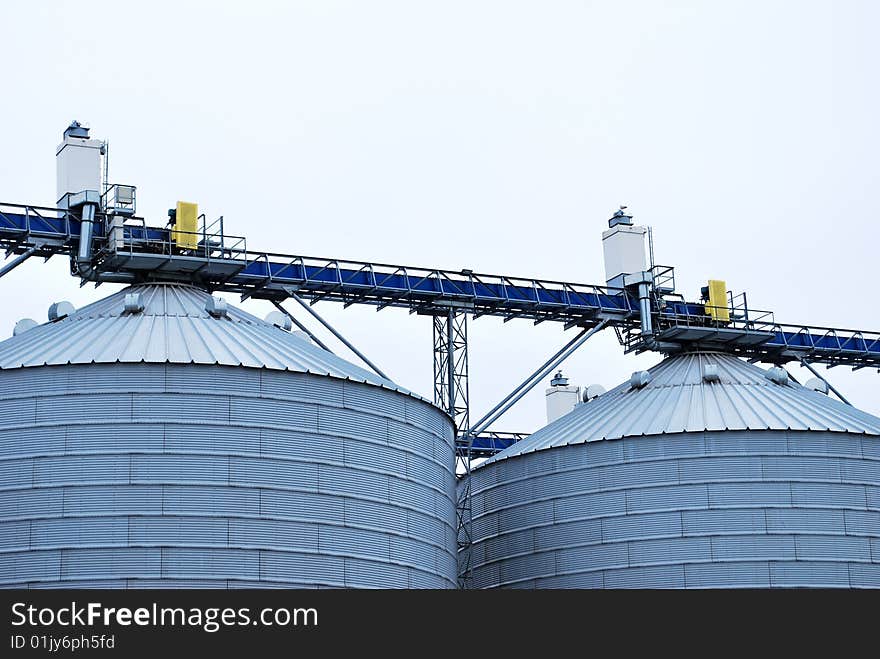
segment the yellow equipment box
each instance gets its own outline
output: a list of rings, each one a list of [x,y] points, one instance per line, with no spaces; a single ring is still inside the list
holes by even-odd
[[[176,208],[175,223],[171,231],[171,238],[179,248],[186,249],[197,249],[199,239],[198,216],[198,204],[189,202],[177,201]]]
[[[722,280],[708,280],[708,301],[706,305],[706,313],[718,322],[730,322],[730,312],[728,304],[726,282]]]

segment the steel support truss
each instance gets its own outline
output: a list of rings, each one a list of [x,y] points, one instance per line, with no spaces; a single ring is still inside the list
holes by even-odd
[[[471,512],[470,481],[471,454],[469,441],[462,442],[460,438],[467,437],[470,423],[469,412],[467,314],[450,306],[445,316],[437,315],[433,316],[434,392],[434,402],[451,416],[455,422],[457,435],[455,440],[456,452],[455,471],[462,476],[456,495],[456,514],[458,546],[460,550],[470,545],[469,538],[465,537],[470,531]]]
[[[446,316],[433,316],[434,376],[434,403],[446,411],[454,419],[459,436],[466,434],[469,428],[468,350],[467,345],[467,315],[450,307]]]

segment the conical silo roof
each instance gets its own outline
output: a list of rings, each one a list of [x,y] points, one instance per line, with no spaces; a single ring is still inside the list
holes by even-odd
[[[483,465],[515,456],[555,447],[631,437],[710,431],[742,430],[755,431],[826,431],[880,436],[880,419],[874,416],[789,380],[781,384],[768,377],[768,372],[737,357],[721,353],[700,352],[670,356],[649,370],[650,377],[639,382],[637,377],[588,402],[576,406],[573,411],[489,459]]]
[[[78,310],[60,319],[37,326],[0,343],[0,370],[72,364],[158,363],[214,365],[268,369],[322,375],[367,383],[414,395],[392,382],[326,351],[309,341],[230,305],[221,313],[210,314],[207,307],[212,298],[208,292],[194,286],[158,283],[131,286]],[[126,310],[127,294],[138,294],[139,311]]]

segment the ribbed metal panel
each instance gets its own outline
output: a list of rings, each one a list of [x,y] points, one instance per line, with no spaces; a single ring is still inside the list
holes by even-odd
[[[344,439],[336,436],[298,431],[290,431],[274,428],[260,428],[258,442],[259,448],[258,455],[285,458],[294,458],[302,461],[344,463]]]
[[[204,308],[210,294],[190,285],[150,284],[127,288],[81,309],[59,321],[48,323],[0,343],[0,370],[47,366],[114,364],[126,364],[125,377],[138,381],[142,376],[133,366],[144,364],[190,364],[243,367],[315,374],[376,385],[413,396],[393,383],[321,349],[307,340],[278,328],[230,305],[228,314],[220,318],[211,317]],[[41,387],[33,380],[32,389],[46,392],[64,382],[64,391],[78,390],[67,385],[66,375],[44,373],[25,376],[52,380],[52,387]],[[144,306],[142,313],[124,313],[124,296],[132,292],[139,293]],[[422,404],[426,427],[439,434],[444,433],[442,415],[431,420],[430,406]],[[171,388],[181,389],[181,372],[172,371]],[[199,389],[211,390],[209,379],[183,390]],[[161,385],[154,378],[146,387],[167,390],[168,382]],[[6,397],[2,389],[10,390],[13,386],[2,384],[0,388],[0,398]],[[239,393],[241,388],[233,385],[227,391]],[[88,384],[77,384],[78,388],[88,390]],[[5,410],[0,401],[0,419]],[[317,398],[319,403],[330,399]]]
[[[116,484],[126,484],[130,482],[131,470],[131,459],[129,455],[71,455],[60,457],[34,458],[33,463],[33,486],[93,484],[101,483]]]
[[[435,513],[444,518],[449,514],[449,509],[442,506],[453,506],[451,502],[445,499],[438,499],[435,490],[415,481],[409,481],[391,477],[389,481],[389,500],[393,503],[400,505],[408,504],[427,511],[431,506],[435,506]]]
[[[154,483],[207,483],[225,485],[230,481],[229,457],[218,455],[207,456],[159,454],[155,455],[135,455],[130,457],[130,482],[139,484]]]
[[[189,578],[194,577],[206,577],[216,579],[232,578],[256,580],[260,578],[260,552],[256,550],[249,550],[226,548],[166,548],[161,549],[161,573],[163,577]]]
[[[269,399],[263,399],[232,397],[227,401],[229,420],[234,423],[246,426],[267,424],[269,423],[289,429],[299,429],[309,432],[314,432],[318,430],[318,406],[310,403],[299,403],[287,401],[281,406],[277,401]],[[200,418],[223,420],[221,411],[218,416],[205,416]]]
[[[31,522],[29,537],[23,538],[24,542],[20,548],[25,549],[29,547],[78,547],[101,546],[127,546],[129,536],[129,517],[104,517],[91,519],[88,525],[83,525],[79,518],[64,518],[36,519]]]
[[[4,521],[16,519],[31,519],[43,516],[58,516],[62,515],[65,503],[63,497],[64,491],[60,489],[17,489],[15,490],[0,491],[0,521]]]
[[[387,533],[360,528],[327,525],[319,527],[318,543],[322,551],[351,556],[359,556],[388,562],[390,558],[390,539]]]
[[[603,588],[604,576],[603,571],[594,571],[592,572],[569,573],[563,575],[537,579],[533,582],[531,587],[545,589],[575,588],[582,589],[590,589]]]
[[[80,421],[87,421],[97,418],[114,421],[128,421],[132,419],[132,394],[89,394],[71,391],[68,395],[56,396],[42,396],[36,399],[36,423],[57,424]]]
[[[406,418],[406,401],[404,398],[384,396],[382,391],[373,387],[354,382],[345,382],[343,386],[343,399],[345,408],[367,412],[369,416],[381,415],[398,420]]]
[[[105,580],[69,581],[64,581],[64,588],[77,589],[104,589],[119,590],[129,588],[127,584],[126,580],[116,579],[107,579]],[[42,589],[58,588],[53,582],[38,582],[25,583],[13,586],[19,588]]]
[[[312,463],[276,459],[232,456],[228,460],[228,482],[232,485],[273,487],[294,489],[317,490],[319,465]]]
[[[179,589],[217,589],[234,588],[238,582],[234,581],[228,581],[189,579],[129,579],[122,582],[119,588],[128,589],[166,589],[170,588]],[[248,587],[254,588],[261,587],[254,583]],[[65,588],[69,587],[67,583],[64,583]]]
[[[36,419],[37,400],[29,400],[13,399],[11,400],[0,400],[0,423],[3,426],[14,426],[35,423]]]
[[[874,511],[844,510],[844,526],[847,534],[852,535],[864,535],[873,536],[877,535],[877,529],[880,529],[880,512]],[[874,555],[875,559],[880,559],[880,554],[875,550]],[[876,548],[880,549],[880,545]]]
[[[454,439],[454,430],[451,424],[446,423],[446,418],[442,415],[438,415],[433,407],[426,402],[417,399],[413,397],[405,399],[406,421],[411,424],[428,432],[433,436],[431,442],[435,436],[450,442]],[[428,454],[427,450],[420,453]]]
[[[272,370],[266,370],[261,372],[260,385],[260,394],[266,397],[277,400],[290,400],[308,403],[315,403],[328,406],[342,407],[344,403],[345,382],[340,387],[340,383],[332,379],[324,379],[318,380],[305,374],[289,373],[283,373]],[[174,369],[186,371],[191,371],[186,367],[178,366]],[[236,369],[236,373],[242,373]]]
[[[792,505],[791,484],[786,482],[737,482],[735,483],[711,483],[707,486],[708,490],[710,508],[716,508],[733,507],[737,508],[748,507],[756,507],[760,508],[776,506],[788,506]]]
[[[448,584],[441,578],[434,574],[418,570],[410,569],[410,583],[409,587],[413,589],[443,589],[448,588]]]
[[[228,533],[227,540],[229,545],[241,547],[267,547],[281,550],[287,547],[294,546],[304,551],[319,551],[319,526],[313,523],[288,521],[276,519],[231,519],[227,521]]]
[[[769,564],[765,562],[745,562],[729,562],[691,563],[685,564],[685,587],[690,588],[766,588],[771,586]]]
[[[841,477],[839,458],[830,456],[803,457],[791,456],[766,457],[762,459],[764,479],[780,481],[840,481]]]
[[[38,428],[19,428],[0,430],[0,459],[11,457],[34,455],[48,455],[64,453],[65,447],[65,432],[53,427],[40,427]],[[0,427],[8,421],[0,415]]]
[[[175,387],[169,381],[169,372],[164,373],[146,364],[94,364],[88,369],[66,369],[62,371],[51,369],[15,370],[16,375],[26,382],[28,391],[34,389],[46,393],[55,389],[62,394],[71,391],[116,393],[129,391],[148,392],[161,392]],[[230,369],[215,368],[211,379],[218,384],[222,384],[222,371],[230,371]],[[35,381],[48,375],[53,384],[49,386],[41,386]],[[179,391],[186,392],[190,391],[197,387],[179,387]],[[129,383],[136,383],[135,387],[130,387]]]
[[[742,510],[730,509],[726,510],[720,515],[716,509],[708,509],[704,510],[688,510],[682,512],[682,531],[685,536],[703,536],[765,533],[767,529],[767,515],[763,509],[746,509]]]
[[[777,508],[765,510],[764,515],[768,533],[795,533],[843,535],[847,533],[846,525],[844,521],[844,510],[822,509]]]
[[[452,425],[447,415],[422,401],[384,387],[301,373],[230,367],[149,363],[52,366],[0,371],[0,384],[15,379],[15,386],[2,386],[0,424],[0,586],[77,587],[110,583],[123,587],[394,587],[456,587],[456,560]]]
[[[799,535],[795,541],[795,550],[799,560],[854,561],[871,562],[871,547],[869,538],[838,535],[834,536],[830,535],[813,536]]]
[[[720,535],[712,538],[712,554],[714,559],[719,561],[734,560],[793,560],[797,559],[794,536],[782,535],[744,535],[728,536]]]
[[[24,552],[11,552],[0,554],[0,583],[18,583],[33,580],[46,580],[57,581],[61,578],[62,550],[39,550]]]
[[[194,370],[184,365],[169,364],[166,369],[164,381],[158,383],[156,390],[160,393],[171,391],[178,391],[185,394],[197,392],[221,390],[250,397],[259,396],[262,388],[262,379],[252,377],[247,371],[240,369],[232,369],[221,366],[207,366],[203,369]],[[119,366],[123,368],[132,368],[125,365],[97,365],[101,368],[111,370]],[[144,391],[139,386],[138,391]],[[302,400],[302,396],[297,399]]]
[[[794,482],[790,484],[792,505],[807,507],[841,507],[859,509],[864,509],[868,500],[865,486],[848,484],[832,483],[808,483]],[[874,466],[880,465],[880,462],[872,462]]]
[[[397,446],[402,448],[406,447],[420,454],[428,454],[432,449],[435,436],[429,432],[417,426],[413,425],[397,420],[389,419],[387,429],[388,443],[393,446]]]
[[[344,523],[345,515],[345,500],[338,497],[319,494],[312,492],[304,492],[264,489],[257,492],[258,515],[265,517],[277,517],[290,520],[320,521],[325,520],[329,522]]]
[[[411,537],[391,535],[389,538],[390,542],[389,553],[390,558],[397,563],[418,566],[430,565],[435,554],[436,550],[436,546]]]
[[[601,542],[602,538],[602,524],[600,519],[587,519],[573,522],[559,522],[534,529],[534,546],[536,550],[542,550],[562,548],[578,543],[589,544]],[[503,539],[504,535],[499,537]]]
[[[795,561],[797,562],[770,563],[770,577],[771,585],[777,587],[850,587],[849,566],[845,563],[827,563],[812,561]]]
[[[706,485],[693,485],[678,485],[664,486],[626,491],[626,498],[627,511],[631,513],[672,510],[687,510],[708,508],[708,489]]]
[[[669,565],[667,566],[645,567],[638,567],[616,570],[609,570],[604,573],[604,587],[616,589],[621,588],[648,588],[652,589],[675,588],[685,588],[684,565]]]
[[[603,542],[619,542],[625,540],[634,540],[674,536],[681,536],[681,514],[677,512],[662,512],[656,513],[625,515],[605,518],[601,519]]]
[[[137,423],[137,433],[120,433],[120,427],[117,423],[97,424],[90,424],[87,419],[82,426],[75,427],[69,431],[67,426],[55,426],[50,429],[54,432],[61,432],[66,435],[65,452],[69,454],[102,453],[118,452],[133,453],[162,452],[165,446],[166,430],[162,424]],[[88,424],[88,428],[82,427]]]
[[[473,511],[470,586],[477,588],[504,587],[571,588],[702,588],[796,586],[880,586],[880,545],[880,457],[873,457],[870,441],[880,444],[880,438],[815,431],[674,433],[658,438],[628,437],[618,440],[582,443],[517,455],[481,465],[474,471],[471,482]]]
[[[584,495],[565,496],[553,501],[555,521],[559,521],[587,517],[598,517],[604,515],[622,514],[626,512],[626,490],[617,490],[615,491],[601,491]],[[486,512],[492,510],[487,507]]]
[[[21,496],[30,496],[34,493],[51,492],[57,495],[60,502],[63,502],[63,514],[69,516],[102,514],[117,515],[148,514],[163,514],[163,486],[125,486],[109,485],[107,486],[74,486],[44,490],[21,491]],[[55,515],[47,512],[42,515],[34,512],[34,516]]]
[[[60,580],[77,580],[91,578],[126,578],[134,576],[156,578],[161,576],[162,550],[158,548],[118,547],[114,548],[74,549],[61,549],[61,563]]]
[[[681,438],[674,446],[663,439],[663,435],[715,431],[740,431],[740,437],[747,441],[758,441],[762,438],[781,441],[778,452],[788,453],[785,431],[822,431],[880,436],[880,419],[829,397],[790,381],[782,386],[765,378],[765,371],[734,356],[720,353],[696,353],[669,357],[650,370],[652,378],[646,386],[634,388],[628,381],[587,403],[578,406],[571,412],[488,460],[487,464],[520,455],[568,445],[631,437],[646,437],[646,446],[624,456],[625,460],[643,459],[705,453],[700,436]],[[704,381],[703,375],[708,365],[714,366],[720,378],[711,382]],[[818,450],[814,439],[799,452],[808,453]],[[737,453],[757,453],[757,448],[753,445]],[[741,431],[771,431],[783,431],[779,433],[745,433]]]
[[[0,462],[0,481],[4,487],[13,488],[19,488],[32,485],[34,478],[34,459],[22,459],[20,460],[11,460]]]
[[[547,553],[547,557],[542,557],[542,562],[555,557],[555,569],[549,574],[562,574],[581,571],[585,569],[605,569],[629,566],[629,551],[627,543],[618,542],[566,548],[554,553]],[[535,570],[534,575],[527,571],[526,576],[547,576]],[[521,562],[526,563],[524,556]]]
[[[200,546],[205,545],[225,546],[229,543],[231,519],[213,518],[162,516],[133,516],[128,519],[128,543],[139,546],[166,546],[180,544]]]
[[[27,520],[21,521],[7,521],[0,523],[0,551],[27,549],[30,543],[30,534],[32,521]]]
[[[409,574],[410,570],[405,566],[397,564],[384,562],[363,560],[358,558],[346,557],[344,566],[346,584],[347,588],[355,584],[359,587],[380,588],[392,588],[404,586],[409,587],[410,583]]]
[[[346,466],[367,469],[373,469],[379,466],[394,473],[406,474],[407,457],[406,453],[397,449],[375,442],[358,441],[345,438],[343,442],[344,452],[344,461]]]
[[[880,486],[864,486],[864,490],[867,508],[875,510],[880,510]],[[861,488],[852,488],[853,490],[851,494],[854,500],[857,499],[857,494]]]
[[[680,482],[709,483],[714,482],[727,483],[738,480],[749,481],[760,481],[763,476],[763,465],[761,457],[733,457],[711,456],[682,460],[678,462],[679,476]]]
[[[869,588],[880,588],[880,565],[876,561],[871,564],[849,564],[850,583],[851,587]]]
[[[713,557],[710,537],[684,537],[641,541],[629,543],[629,563],[639,565],[666,564],[679,564],[695,562],[711,562]]]
[[[345,558],[341,556],[270,551],[261,551],[260,556],[260,581],[279,581],[297,583],[310,583],[319,585],[345,587]]]

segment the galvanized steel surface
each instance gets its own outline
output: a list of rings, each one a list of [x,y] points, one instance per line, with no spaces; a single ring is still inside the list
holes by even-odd
[[[734,356],[718,353],[695,353],[669,357],[650,370],[650,382],[639,388],[633,387],[629,381],[602,395],[576,407],[573,411],[486,461],[485,465],[514,456],[555,447],[627,437],[724,430],[814,430],[880,436],[880,419],[869,414],[790,381],[782,386],[765,377],[765,371]],[[715,365],[715,377],[709,382],[704,377],[708,365]]]
[[[142,363],[53,366],[0,370],[0,584],[9,587],[415,587],[451,588],[456,586],[453,427],[447,415],[423,401],[382,388],[344,380],[263,368]]]
[[[880,419],[792,383],[774,384],[760,370],[732,356],[694,353],[670,358],[653,369],[649,383],[640,388],[625,384],[593,400],[477,467],[472,473],[471,587],[582,588],[671,588],[805,586],[880,587]]]
[[[472,587],[581,588],[673,588],[802,586],[880,587],[880,438],[824,432],[756,432],[732,431],[631,438],[562,447],[502,460],[473,472]]]
[[[148,284],[129,287],[81,309],[62,319],[44,324],[0,343],[0,370],[50,365],[108,363],[170,363],[239,366],[318,374],[374,384],[412,395],[395,384],[326,351],[301,337],[283,330],[230,305],[225,316],[213,317],[205,308],[211,296],[203,289],[179,284]],[[144,309],[137,313],[125,312],[126,294],[138,293]]]

